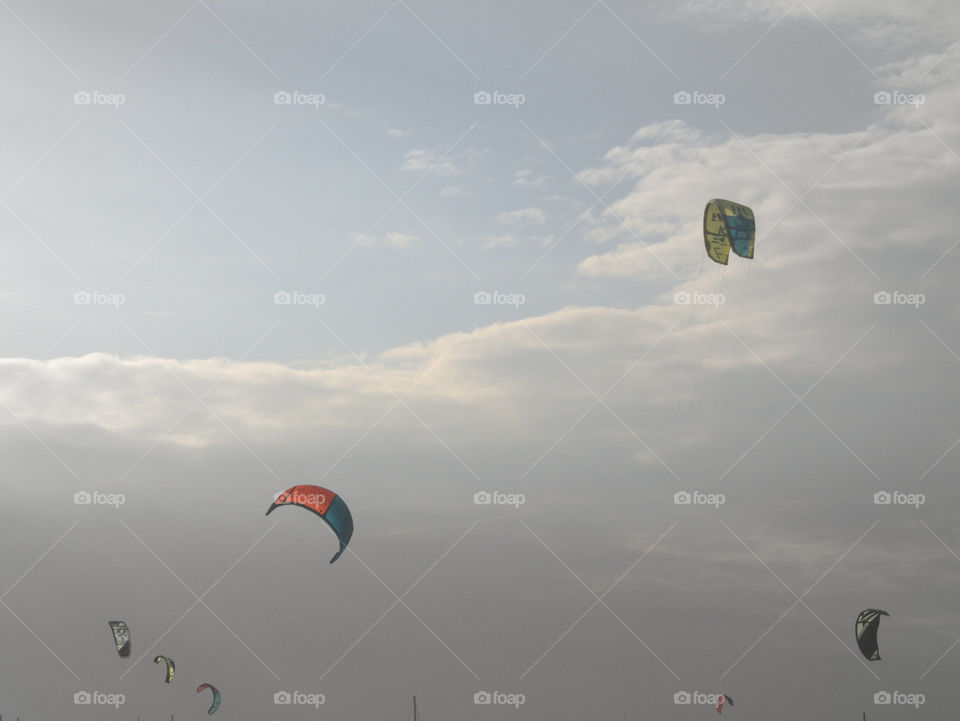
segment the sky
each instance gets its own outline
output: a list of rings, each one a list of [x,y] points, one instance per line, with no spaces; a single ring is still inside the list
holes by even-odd
[[[0,488],[0,714],[25,721],[205,719],[211,683],[224,695],[217,720],[411,721],[414,694],[422,721],[653,720],[713,718],[716,694],[730,695],[732,719],[933,719],[953,714],[960,661],[959,405],[960,325],[955,278],[960,268],[960,16],[948,1],[760,0],[485,2],[226,3],[210,0],[145,3],[0,0],[0,235]],[[731,198],[755,210],[756,256],[717,266],[703,253],[702,209],[709,198]],[[336,491],[351,508],[357,532],[335,565],[336,538],[319,518],[296,507],[264,515],[275,495],[298,482]],[[862,658],[853,633],[858,611],[882,608],[878,662]],[[131,626],[132,655],[119,658],[107,625],[120,618]],[[165,685],[156,654],[176,660],[174,683]]]

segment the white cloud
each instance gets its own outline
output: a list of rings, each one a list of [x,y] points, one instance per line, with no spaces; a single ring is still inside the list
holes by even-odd
[[[546,220],[546,215],[541,209],[534,207],[527,208],[499,213],[496,220],[501,223],[514,224],[543,224]]]

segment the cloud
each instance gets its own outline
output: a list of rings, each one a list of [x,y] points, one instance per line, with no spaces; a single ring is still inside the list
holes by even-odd
[[[548,177],[542,176],[532,177],[532,171],[529,169],[518,169],[514,171],[513,179],[510,184],[515,186],[538,187],[542,187],[545,183]]]
[[[407,152],[404,157],[404,161],[400,168],[402,171],[422,173],[431,172],[441,176],[448,176],[462,174],[474,168],[484,153],[480,148],[469,148],[457,154],[449,155],[438,149],[416,148]]]
[[[546,215],[541,209],[534,207],[527,208],[499,213],[497,217],[497,222],[511,224],[543,224],[546,220]]]

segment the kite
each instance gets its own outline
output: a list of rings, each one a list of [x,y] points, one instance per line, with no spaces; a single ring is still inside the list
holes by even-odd
[[[116,647],[117,652],[120,657],[125,658],[129,657],[131,648],[131,640],[129,628],[124,621],[109,621],[109,626],[112,632]]]
[[[165,683],[170,684],[173,679],[175,671],[175,664],[172,659],[162,655],[157,655],[153,660],[155,664],[162,661],[165,662],[166,670]]]
[[[881,660],[878,649],[877,636],[880,620],[880,616],[890,616],[886,611],[874,609],[865,609],[858,614],[855,627],[857,644],[861,652],[868,661]]]
[[[339,550],[332,558],[330,563],[335,562],[345,550],[352,536],[354,528],[352,516],[349,509],[341,497],[329,490],[318,486],[310,485],[297,485],[290,488],[278,496],[265,515],[268,515],[276,508],[287,505],[300,506],[318,515],[327,523],[337,536],[340,545]]]
[[[725,704],[729,704],[731,707],[734,706],[733,700],[730,696],[725,694],[721,694],[718,698],[717,706],[716,709],[718,713],[722,713],[722,710]]]
[[[199,693],[205,689],[210,689],[213,694],[213,701],[207,712],[209,716],[213,714],[217,711],[221,702],[221,695],[218,689],[211,685],[204,683],[197,688],[196,692]]]
[[[730,251],[741,257],[750,259],[754,257],[755,223],[753,211],[748,207],[728,200],[712,199],[707,204],[704,211],[703,229],[706,252],[711,259],[718,263],[727,265]]]

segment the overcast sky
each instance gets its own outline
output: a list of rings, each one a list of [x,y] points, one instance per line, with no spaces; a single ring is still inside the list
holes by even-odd
[[[934,719],[955,716],[960,654],[960,404],[960,247],[960,15],[950,1],[758,0],[483,2],[94,2],[0,0],[0,234],[0,480],[0,715],[25,721],[205,719],[208,682],[223,691],[218,720],[410,721],[415,693],[423,721],[664,721],[715,717],[709,694],[729,693],[735,719]],[[756,258],[718,266],[705,257],[700,224],[709,198],[727,198],[752,206],[757,220]],[[351,507],[357,530],[345,555],[331,566],[337,540],[319,518],[294,508],[263,516],[275,494],[298,482],[333,488]],[[867,662],[855,647],[854,618],[867,607],[881,608],[880,661]],[[132,655],[118,658],[106,623],[119,618],[131,625]],[[164,685],[155,654],[176,660],[174,684]],[[482,491],[514,503],[475,504]]]

